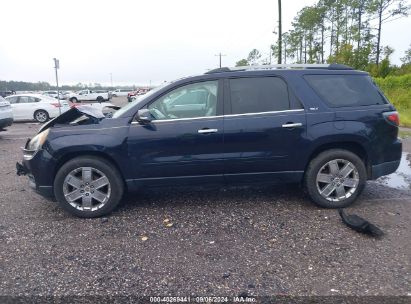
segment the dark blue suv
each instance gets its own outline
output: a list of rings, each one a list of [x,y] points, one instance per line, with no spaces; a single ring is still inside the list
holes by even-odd
[[[182,79],[156,89],[108,116],[86,105],[74,108],[42,126],[38,134],[25,145],[23,164],[17,164],[18,174],[28,174],[30,185],[44,196],[55,197],[64,209],[79,217],[96,217],[109,213],[117,206],[125,191],[134,191],[146,186],[189,185],[210,183],[227,184],[260,183],[301,183],[314,203],[322,207],[341,208],[353,203],[365,186],[366,181],[394,172],[400,164],[402,145],[398,137],[398,114],[374,83],[368,74],[345,66],[333,64],[329,65],[289,66],[256,66],[213,70],[203,75]]]

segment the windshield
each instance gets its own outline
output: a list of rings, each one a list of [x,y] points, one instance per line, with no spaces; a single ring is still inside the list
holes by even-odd
[[[160,90],[170,83],[166,83],[164,84],[159,86],[155,88],[143,95],[138,97],[133,101],[120,109],[113,114],[112,118],[117,118],[121,116],[124,113],[138,104],[143,101],[147,98]]]

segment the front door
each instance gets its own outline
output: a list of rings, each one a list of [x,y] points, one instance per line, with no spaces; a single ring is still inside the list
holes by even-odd
[[[225,177],[228,182],[277,181],[296,181],[301,178],[303,169],[299,167],[298,157],[304,150],[306,124],[305,111],[289,91],[286,83],[281,77],[251,77],[247,78],[237,78],[229,79],[227,85],[229,93],[226,102],[227,114],[224,121],[225,135],[224,143],[226,160],[225,165]]]
[[[174,89],[163,95],[145,107],[150,110],[153,119],[151,123],[145,124],[133,122],[130,128],[128,140],[128,153],[131,160],[130,177],[128,182],[132,180],[137,183],[161,185],[171,183],[182,183],[223,182],[223,119],[222,115],[221,87],[218,80],[209,81],[187,84]]]

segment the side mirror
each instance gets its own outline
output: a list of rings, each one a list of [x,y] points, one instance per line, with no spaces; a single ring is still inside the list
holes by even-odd
[[[146,124],[151,123],[152,119],[152,116],[149,109],[141,109],[137,111],[136,119],[137,121],[142,124]]]

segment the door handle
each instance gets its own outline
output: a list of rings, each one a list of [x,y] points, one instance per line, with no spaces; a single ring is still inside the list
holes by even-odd
[[[302,123],[285,123],[287,124],[283,124],[282,127],[285,128],[290,128],[301,127],[302,125]]]
[[[218,132],[218,129],[202,129],[198,130],[198,133],[201,134],[205,134],[214,133]]]

